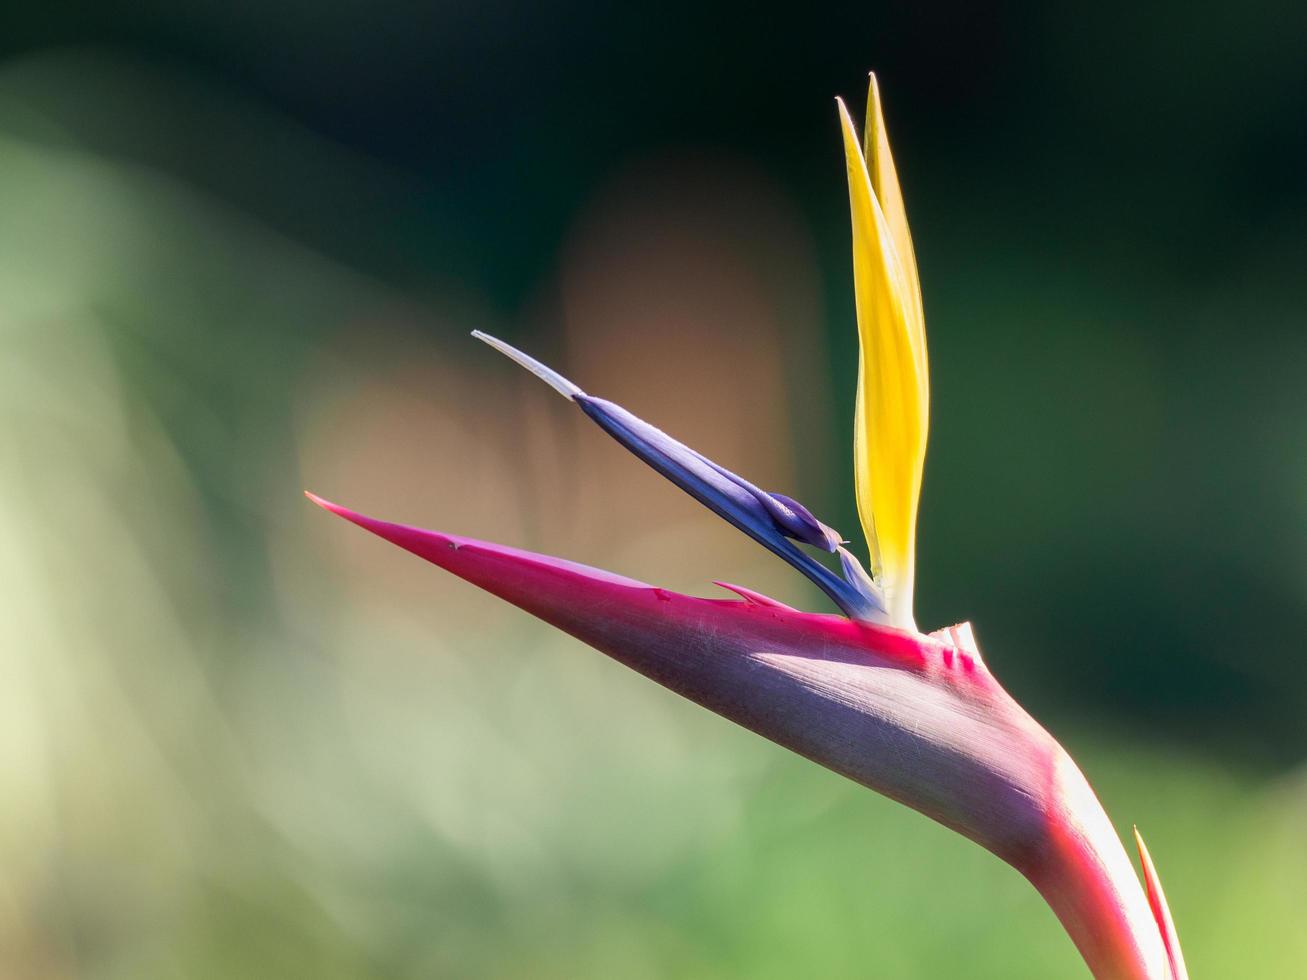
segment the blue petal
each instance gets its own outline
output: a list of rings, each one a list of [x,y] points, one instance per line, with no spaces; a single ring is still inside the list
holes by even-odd
[[[839,534],[815,518],[806,507],[786,496],[762,490],[610,401],[589,395],[556,372],[505,343],[478,332],[473,333],[572,399],[588,416],[635,455],[719,515],[807,575],[851,618],[883,622],[885,610],[879,589],[852,556],[842,548]],[[793,544],[794,540],[839,553],[846,577],[842,578]]]

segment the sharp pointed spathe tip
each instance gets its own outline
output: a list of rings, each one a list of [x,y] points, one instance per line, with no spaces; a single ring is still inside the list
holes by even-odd
[[[357,515],[347,508],[319,496],[308,490],[303,490],[304,496],[316,505],[329,512],[346,519],[357,522]]]

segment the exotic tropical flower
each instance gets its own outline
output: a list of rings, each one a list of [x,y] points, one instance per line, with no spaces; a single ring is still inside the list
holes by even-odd
[[[847,158],[860,355],[855,444],[856,497],[871,556],[870,575],[844,547],[842,537],[795,500],[757,487],[611,402],[595,397],[515,348],[479,333],[479,337],[546,381],[640,459],[813,580],[844,615],[801,612],[743,587],[718,583],[741,597],[732,600],[690,597],[557,558],[373,519],[310,495],[321,506],[534,614],[689,699],[925,814],[985,847],[1023,873],[1045,897],[1098,980],[1188,980],[1169,910],[1147,851],[1136,834],[1144,876],[1142,888],[1118,836],[1082,774],[1062,747],[1009,696],[985,666],[968,623],[922,635],[915,627],[912,611],[916,514],[922,475],[929,403],[922,305],[912,244],[873,75],[863,149],[844,103],[838,104]],[[800,545],[838,555],[842,573],[834,572]]]

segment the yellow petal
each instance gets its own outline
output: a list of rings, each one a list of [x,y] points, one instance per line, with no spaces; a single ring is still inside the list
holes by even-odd
[[[929,401],[920,297],[913,265],[911,273],[901,257],[893,229],[877,193],[853,123],[842,100],[837,100],[843,129],[852,216],[855,295],[860,341],[860,354],[855,423],[855,477],[859,514],[869,543],[873,573],[884,588],[891,623],[915,630],[912,612],[916,519],[927,432]],[[896,204],[906,248],[912,249],[887,143],[873,155],[884,191]],[[876,146],[883,140],[883,126],[876,122]],[[873,111],[879,121],[878,101]]]
[[[885,216],[903,274],[907,317],[913,331],[914,350],[918,358],[921,395],[923,399],[923,417],[928,414],[928,380],[923,309],[916,261],[904,203],[889,143],[876,75],[872,72],[869,77],[868,101],[864,139],[864,150],[873,191]]]
[[[1134,834],[1140,858],[1148,901],[1159,931],[1171,965],[1172,980],[1188,980],[1187,969],[1174,924],[1160,881],[1147,848],[1136,826]]]

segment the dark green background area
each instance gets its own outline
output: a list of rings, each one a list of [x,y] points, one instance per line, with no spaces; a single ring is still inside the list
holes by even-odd
[[[878,72],[921,271],[934,388],[919,538],[916,620],[927,628],[968,619],[1002,682],[1079,757],[1121,830],[1140,819],[1172,898],[1195,977],[1300,975],[1301,940],[1278,939],[1307,909],[1302,790],[1307,734],[1307,4],[862,4],[839,10],[792,4],[148,3],[10,4],[0,27],[0,333],[13,369],[0,389],[0,494],[34,536],[17,553],[68,620],[66,672],[30,689],[43,747],[17,751],[59,800],[0,842],[31,858],[12,897],[18,976],[674,977],[1072,975],[1074,954],[1032,892],[995,862],[907,812],[753,740],[522,627],[523,651],[460,635],[457,656],[407,661],[426,597],[361,609],[349,635],[325,610],[354,553],[321,556],[294,495],[321,475],[299,471],[304,387],[343,363],[342,331],[366,347],[368,318],[389,305],[430,350],[473,365],[465,331],[484,326],[545,355],[557,350],[558,325],[537,314],[579,215],[619,175],[695,159],[742,162],[797,209],[820,277],[820,367],[834,431],[794,431],[800,497],[837,528],[857,529],[850,454],[856,350],[844,167],[833,96],[862,113],[867,70]],[[157,632],[137,628],[106,579],[137,574],[126,541],[158,581]],[[95,418],[109,389],[138,469],[98,456]],[[71,521],[80,480],[102,495],[114,534]],[[504,765],[480,780],[455,774],[461,750]],[[15,661],[39,675],[53,656],[36,642]],[[467,418],[489,420],[502,406],[468,403]],[[468,532],[519,545],[492,526]]]
[[[865,69],[881,74],[923,272],[935,382],[934,426],[922,519],[922,621],[976,620],[1014,688],[1037,706],[1120,712],[1178,739],[1287,764],[1307,750],[1307,662],[1300,639],[1307,627],[1307,501],[1304,300],[1307,295],[1307,62],[1300,53],[1307,15],[1300,3],[1200,10],[1191,5],[1097,6],[1091,15],[1058,5],[858,5],[851,10],[721,5],[337,5],[55,4],[10,11],[3,44],[11,58],[59,49],[86,74],[107,73],[106,104],[66,87],[55,110],[90,145],[179,174],[315,248],[412,292],[457,279],[513,312],[547,274],[569,220],[591,191],[627,160],[671,146],[747,155],[800,201],[819,239],[832,358],[844,364],[854,345],[844,196],[830,98],[840,92],[860,104]],[[355,182],[348,170],[282,152],[275,141],[253,141],[239,107],[258,104],[418,181],[384,189]],[[848,498],[827,503],[851,526]],[[164,94],[146,83],[171,78]]]

